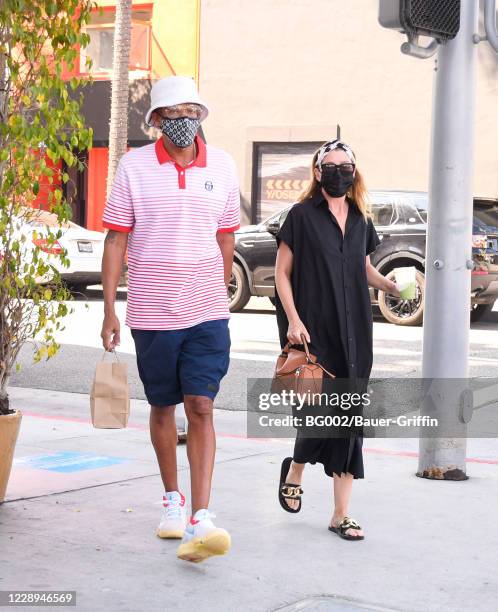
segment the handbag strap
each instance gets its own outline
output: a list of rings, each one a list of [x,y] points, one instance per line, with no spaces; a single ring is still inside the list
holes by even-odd
[[[314,364],[320,367],[320,368],[332,378],[336,378],[336,376],[330,372],[319,363],[317,362]]]
[[[326,369],[326,368],[316,361],[313,360],[310,354],[308,344],[303,334],[301,334],[302,343],[304,346],[307,362],[318,366],[327,374],[332,378],[336,378],[337,377]],[[292,343],[288,342],[282,350],[282,354],[287,355],[290,349],[293,345]]]
[[[307,361],[310,363],[315,363],[311,357],[309,350],[308,344],[304,335],[305,334],[301,334],[302,343],[304,346],[304,351],[306,355]],[[294,344],[290,342],[289,342],[283,347],[282,352],[285,355],[287,355],[290,349]]]

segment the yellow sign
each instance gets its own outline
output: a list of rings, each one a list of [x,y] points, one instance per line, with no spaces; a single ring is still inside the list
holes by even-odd
[[[303,190],[305,190],[310,184],[310,179],[267,179],[264,186],[266,199],[269,200],[281,200],[292,201],[297,199]]]

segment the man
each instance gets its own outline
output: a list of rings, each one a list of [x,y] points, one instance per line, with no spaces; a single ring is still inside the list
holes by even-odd
[[[239,228],[240,197],[234,162],[227,153],[205,144],[197,133],[201,122],[208,116],[208,107],[200,98],[193,80],[182,75],[159,80],[151,89],[151,106],[146,116],[146,123],[161,130],[162,136],[157,142],[128,152],[120,160],[112,190],[104,212],[103,223],[109,231],[106,237],[102,268],[105,313],[101,336],[106,350],[113,350],[120,342],[120,324],[115,312],[115,297],[125,252],[128,247],[129,284],[126,322],[135,341],[138,369],[150,406],[150,431],[164,486],[163,514],[156,534],[163,538],[183,538],[177,552],[179,558],[195,562],[227,552],[231,545],[227,530],[215,527],[208,509],[215,452],[215,435],[213,425],[213,401],[228,367],[230,346],[227,288],[231,272],[234,249],[234,231]],[[188,422],[187,453],[190,467],[192,515],[187,525],[185,501],[177,482],[175,405],[183,401]]]

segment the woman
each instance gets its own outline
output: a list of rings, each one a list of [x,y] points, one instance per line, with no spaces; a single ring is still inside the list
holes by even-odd
[[[338,378],[369,380],[372,364],[372,314],[368,285],[399,297],[395,283],[382,276],[371,264],[369,256],[380,242],[371,219],[367,203],[367,193],[361,174],[357,169],[354,153],[348,145],[336,139],[323,145],[313,156],[311,183],[299,202],[292,207],[277,236],[278,249],[275,272],[277,320],[282,348],[288,342],[302,345],[302,334],[306,338],[311,352],[317,356],[318,362]],[[289,512],[299,512],[301,505],[303,471],[306,463],[322,463],[326,474],[334,478],[334,509],[328,529],[349,540],[365,539],[359,523],[347,516],[353,478],[363,478],[362,435],[355,434],[342,438],[306,438],[299,429],[296,439],[293,457],[285,459],[282,465],[279,497],[282,507]]]

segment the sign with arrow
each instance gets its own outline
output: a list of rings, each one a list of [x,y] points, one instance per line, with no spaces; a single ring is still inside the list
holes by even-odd
[[[317,141],[307,143],[263,143],[256,145],[256,166],[253,170],[257,182],[253,191],[253,222],[257,223],[298,200],[300,195],[310,185],[310,172],[312,156],[322,143]]]

